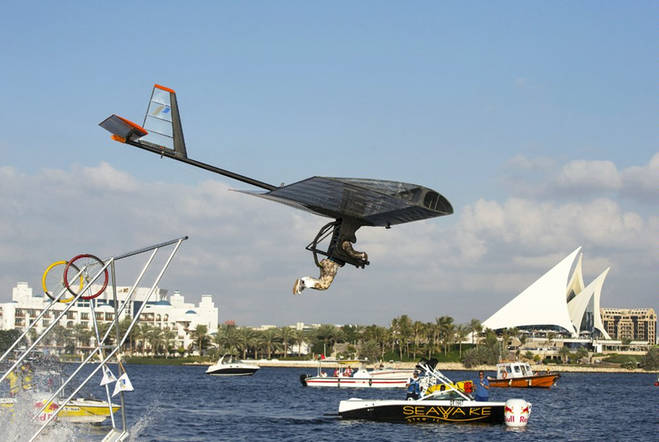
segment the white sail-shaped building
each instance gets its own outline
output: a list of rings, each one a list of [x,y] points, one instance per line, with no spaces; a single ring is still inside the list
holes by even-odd
[[[577,338],[582,331],[598,332],[606,339],[610,339],[603,326],[600,314],[600,299],[602,286],[609,269],[608,268],[586,287],[583,280],[581,247],[579,247],[482,323],[483,327],[495,330],[509,328],[538,328],[557,327]],[[569,274],[574,266],[574,271]]]
[[[566,290],[571,269],[577,256],[582,249],[579,247],[512,300],[506,304],[482,324],[484,328],[496,329],[539,326],[555,326],[563,328],[572,334],[577,333],[569,314],[566,298]]]
[[[596,330],[606,339],[611,339],[604,327],[601,319],[600,308],[600,301],[601,291],[604,280],[610,269],[610,267],[603,272],[592,282],[568,302],[568,309],[570,312],[571,319],[576,329],[577,335],[582,331],[592,331]]]

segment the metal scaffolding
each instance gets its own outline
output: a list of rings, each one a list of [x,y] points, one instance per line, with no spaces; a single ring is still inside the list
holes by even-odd
[[[108,363],[116,362],[121,372],[125,373],[121,358],[120,350],[138,321],[143,311],[180,246],[188,236],[178,238],[98,261],[102,265],[98,271],[94,267],[94,273],[87,273],[88,269],[84,266],[79,269],[74,266],[73,271],[78,270],[70,280],[81,281],[81,287],[76,291],[69,290],[65,275],[65,284],[46,307],[28,326],[20,336],[0,358],[0,364],[12,354],[44,315],[56,305],[63,303],[67,305],[55,320],[34,339],[27,349],[21,352],[9,369],[4,372],[0,378],[0,383],[4,380],[21,365],[35,348],[62,319],[75,303],[80,299],[88,299],[97,295],[90,293],[92,285],[102,276],[106,278],[109,270],[111,281],[107,289],[112,290],[114,313],[114,317],[106,332],[101,336],[97,321],[93,298],[89,303],[96,346],[49,398],[41,403],[41,408],[32,416],[33,420],[44,420],[43,425],[27,440],[34,441],[91,379],[101,370],[106,373]],[[122,335],[119,328],[119,318],[121,314],[133,300],[137,288],[160,250],[169,246],[173,247],[148,292],[137,312],[133,312],[131,323]],[[151,252],[123,302],[119,303],[117,297],[116,273],[115,264],[119,260],[147,253]],[[117,423],[114,415],[109,386],[104,384],[112,428],[103,440],[108,442],[126,440],[128,436],[124,396],[123,390],[119,393],[121,422]],[[83,368],[95,358],[101,361],[80,384],[76,385],[73,380]],[[62,399],[61,394],[70,383],[73,391],[68,397]],[[64,296],[68,290],[74,297],[65,300]],[[114,329],[114,337],[110,336]],[[56,408],[50,405],[57,404]],[[49,413],[44,414],[47,408]]]

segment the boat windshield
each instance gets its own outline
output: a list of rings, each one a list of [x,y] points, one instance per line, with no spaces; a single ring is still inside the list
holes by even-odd
[[[467,399],[454,390],[450,389],[451,390],[437,391],[425,396],[420,400],[463,400]]]

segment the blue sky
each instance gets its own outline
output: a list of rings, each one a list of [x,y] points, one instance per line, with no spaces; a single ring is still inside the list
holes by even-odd
[[[118,2],[9,3],[3,6],[0,35],[5,44],[0,54],[2,176],[0,195],[4,205],[0,236],[6,252],[0,254],[0,302],[18,280],[36,281],[50,259],[83,248],[105,256],[143,246],[153,233],[154,242],[187,233],[192,238],[182,251],[201,268],[193,279],[175,269],[166,283],[195,299],[202,293],[213,293],[224,318],[246,323],[286,323],[290,321],[384,323],[403,312],[425,321],[447,313],[462,321],[485,318],[570,251],[583,244],[587,280],[612,264],[602,301],[604,306],[657,306],[658,220],[656,118],[656,1],[625,4],[596,2],[333,2],[325,4],[306,2]],[[324,220],[225,192],[248,186],[111,142],[98,123],[112,112],[141,123],[153,82],[177,90],[189,156],[275,184],[289,183],[314,175],[382,178],[418,183],[436,189],[454,203],[455,215],[386,232],[368,232],[363,240],[375,265],[366,272],[344,269],[330,291],[294,299],[289,290],[296,275],[315,271],[303,247]],[[241,256],[241,280],[199,262],[231,262]],[[524,219],[534,212],[564,219],[575,216],[572,226],[558,228],[548,220]],[[449,255],[437,260],[445,269],[422,267],[433,258],[432,243]],[[518,226],[533,225],[548,237],[542,241],[526,237]],[[364,298],[351,312],[331,307],[337,300]],[[500,208],[507,214],[499,232],[486,223]],[[152,211],[163,211],[156,228],[139,217]],[[496,286],[474,283],[489,274],[506,279]],[[410,244],[405,264],[397,254],[402,240]],[[207,202],[203,212],[192,212],[194,198]],[[437,292],[428,288],[450,270]],[[241,228],[230,234],[217,228],[238,224]],[[410,303],[398,303],[402,292],[409,293]],[[129,219],[118,214],[135,211]],[[543,266],[523,265],[540,260]],[[256,231],[261,244],[252,243]]]

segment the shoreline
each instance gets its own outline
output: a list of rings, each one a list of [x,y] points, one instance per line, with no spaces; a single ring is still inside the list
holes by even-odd
[[[620,367],[605,367],[537,364],[531,366],[535,372],[543,372],[548,370],[552,372],[593,373],[636,373],[657,374],[659,372],[637,368],[633,369],[628,369]],[[291,361],[269,360],[255,360],[249,359],[244,361],[255,363],[262,367],[301,368],[318,368],[318,361]],[[442,370],[469,371],[479,371],[479,370],[496,372],[496,365],[483,365],[467,368],[461,363],[451,362],[437,363],[437,369]],[[416,366],[416,362],[395,362],[393,363],[385,364],[386,367],[400,369],[412,369]],[[321,366],[328,369],[344,366],[347,364],[333,361],[324,361]],[[187,363],[181,364],[188,366],[209,366],[214,363],[208,362],[200,362],[198,363]],[[365,364],[365,368],[373,368],[378,364]],[[356,363],[352,365],[360,365]]]

